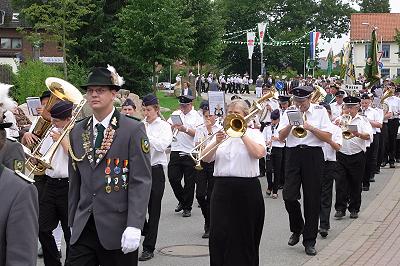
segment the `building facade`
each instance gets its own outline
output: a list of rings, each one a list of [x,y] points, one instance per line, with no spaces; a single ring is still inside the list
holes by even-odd
[[[395,41],[396,29],[400,30],[400,13],[359,13],[351,15],[350,41],[353,45],[353,62],[355,67],[356,77],[364,73],[364,70],[368,54],[372,29],[376,27],[377,39],[379,43],[378,48],[380,60],[380,69],[382,78],[393,78],[400,75],[400,69],[399,46]]]

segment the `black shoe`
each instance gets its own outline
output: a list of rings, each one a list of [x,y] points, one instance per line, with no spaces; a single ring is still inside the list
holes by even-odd
[[[384,162],[382,164],[381,162],[381,167],[384,167],[388,164]]]
[[[146,261],[152,259],[154,257],[154,253],[149,251],[144,250],[141,255],[138,259],[140,261]]]
[[[328,229],[322,228],[321,229],[320,227],[319,232],[321,236],[321,237],[326,238],[328,234]]]
[[[62,258],[62,252],[60,249],[58,252],[58,257],[57,255],[58,259],[60,259]]]
[[[38,251],[37,257],[38,256],[39,258],[43,258],[43,251],[41,246]]]
[[[190,217],[191,215],[191,211],[189,210],[183,210],[182,217]]]
[[[400,159],[396,159],[396,163],[400,163]]]
[[[338,212],[337,210],[334,216],[335,218],[340,219],[344,217],[345,215],[345,211],[338,210]]]
[[[279,184],[278,189],[283,189],[283,185],[280,185]]]
[[[289,246],[293,246],[297,244],[299,242],[300,238],[300,234],[296,233],[292,233],[292,234],[289,239],[288,244]]]
[[[375,181],[374,177],[371,177],[369,181],[370,182],[375,182]]]
[[[310,256],[314,256],[318,253],[317,252],[314,246],[306,246],[305,249],[305,253]]]
[[[362,189],[362,191],[369,191],[369,187],[365,186],[363,186]]]
[[[183,210],[183,206],[180,202],[175,209],[175,212],[179,212]]]
[[[390,168],[395,168],[395,167],[394,163],[390,163]]]
[[[209,230],[207,230],[207,232],[206,230],[202,236],[203,239],[208,239],[209,237]]]
[[[350,213],[350,218],[353,219],[357,219],[358,217],[358,212],[354,211]]]

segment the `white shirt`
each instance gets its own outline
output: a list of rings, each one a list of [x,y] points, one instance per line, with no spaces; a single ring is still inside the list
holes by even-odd
[[[99,123],[100,123],[105,127],[103,128],[107,129],[110,123],[112,115],[114,114],[115,108],[114,106],[112,110],[102,121],[98,121],[95,117],[96,116],[92,115],[93,123],[93,141],[93,145],[95,145],[95,141],[97,137],[97,129],[96,125]]]
[[[378,122],[379,120],[382,125],[383,123],[384,117],[384,113],[383,109],[377,107],[375,108],[374,108],[378,114]],[[376,132],[378,133],[381,133],[381,128],[376,128]]]
[[[68,168],[68,155],[67,151],[65,151],[61,144],[57,147],[56,151],[53,156],[51,163],[51,165],[53,169],[47,169],[45,172],[46,175],[52,178],[67,178],[69,177]],[[45,138],[41,147],[39,151],[41,154],[45,154],[50,148],[54,142],[49,133],[47,137],[48,138]],[[63,130],[56,128],[58,129],[52,129],[55,131],[60,132]]]
[[[394,118],[398,118],[399,117],[400,107],[400,100],[399,98],[395,96],[390,96],[392,97],[388,97],[384,102],[389,105],[389,111],[393,113],[393,114],[392,118],[389,118],[389,120]]]
[[[339,104],[336,102],[330,104],[331,109],[331,113],[332,114],[331,116],[333,122],[337,117],[339,117],[341,115],[343,103],[341,104]]]
[[[327,161],[336,161],[336,150],[333,149],[330,144],[329,144],[325,142],[323,147],[322,148],[324,155],[324,160]],[[344,144],[343,143],[342,131],[341,128],[333,124],[331,125],[332,141],[340,145]]]
[[[331,126],[331,122],[328,115],[326,109],[322,106],[314,104],[310,104],[309,109],[305,113],[307,122],[312,126],[326,132],[330,132]],[[322,147],[326,143],[319,139],[311,132],[307,131],[306,137],[302,138],[297,138],[290,132],[286,140],[286,147],[295,147],[298,145],[305,145],[313,147]],[[289,121],[287,113],[289,109],[291,110],[295,107],[289,108],[284,113],[281,118],[280,123],[278,129],[278,133],[284,128],[289,125]],[[292,126],[292,131],[294,128]]]
[[[188,134],[184,132],[178,132],[176,135],[176,141],[171,142],[171,151],[178,151],[182,152],[187,153],[189,154],[194,147],[194,138]],[[174,112],[173,114],[176,115],[180,115],[182,121],[185,128],[190,129],[194,129],[198,126],[203,123],[203,120],[198,113],[198,112],[192,109],[190,112],[185,115],[179,110]],[[172,123],[172,119],[168,119],[168,123]]]
[[[272,124],[263,128],[263,135],[266,142],[267,144],[270,140],[271,141],[272,136],[279,138],[279,134],[277,130],[277,126],[280,124],[276,125],[272,125]],[[278,140],[274,140],[273,142],[272,140],[272,147],[285,147],[285,142],[282,142]]]
[[[205,125],[202,125],[198,127],[197,126],[194,139],[194,143],[198,143],[202,141],[209,136],[208,130],[207,129]],[[213,134],[221,130],[222,128],[223,127],[216,122],[211,128],[211,134]],[[210,138],[205,144],[206,147],[211,140]]]
[[[19,132],[17,122],[15,116],[11,111],[8,110],[3,113],[3,114],[5,117],[3,121],[4,123],[9,122],[7,123],[12,123],[12,125],[10,128],[6,128],[6,133],[8,137],[18,138],[19,136]]]
[[[383,118],[382,116],[382,121],[381,119],[380,121],[381,117],[377,110],[371,107],[368,107],[364,112],[365,117],[370,121],[379,122],[377,123],[381,123],[383,122]],[[377,131],[377,128],[372,127],[372,125],[371,125],[373,132],[374,135]]]
[[[251,156],[248,152],[241,138],[230,138],[230,137],[220,145],[217,150],[215,155],[214,176],[223,176],[246,177],[255,177],[259,175],[259,160]],[[265,142],[262,133],[258,129],[254,129],[248,128],[245,134],[249,136],[252,140],[266,148]]]
[[[365,152],[370,143],[373,138],[373,131],[371,126],[367,119],[357,114],[351,121],[350,125],[357,125],[357,131],[364,134],[366,133],[370,135],[370,140],[367,141],[357,137],[354,137],[348,140],[344,139],[343,140],[343,144],[340,150],[340,152],[345,154],[347,155],[351,155],[356,154],[362,151],[364,151]],[[341,117],[337,118],[341,120]]]
[[[264,107],[263,110],[260,112],[259,117],[260,122],[271,122],[271,117],[270,119],[271,113],[268,109],[267,111],[267,104],[271,106],[272,111],[279,108],[279,104],[276,101],[268,99],[263,103]]]
[[[172,141],[172,133],[171,129],[170,124],[162,120],[159,116],[151,123],[146,122],[148,121],[143,121],[145,126],[148,139],[149,139],[150,145],[151,165],[153,166],[159,164],[163,165],[167,165],[167,159],[166,150]]]

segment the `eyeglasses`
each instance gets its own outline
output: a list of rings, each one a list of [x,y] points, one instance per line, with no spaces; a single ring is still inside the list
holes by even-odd
[[[95,93],[99,95],[106,93],[105,92],[109,90],[110,89],[102,88],[88,88],[86,92],[88,93],[86,94],[93,94],[93,92],[97,92]]]

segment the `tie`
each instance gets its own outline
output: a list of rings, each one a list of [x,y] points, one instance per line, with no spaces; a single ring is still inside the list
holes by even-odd
[[[103,140],[105,127],[100,123],[99,122],[96,126],[97,130],[97,134],[95,142],[95,148],[98,149],[101,147],[101,144]]]

